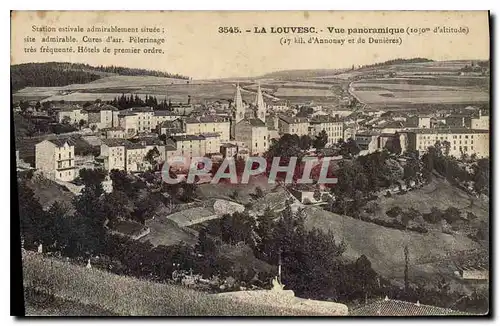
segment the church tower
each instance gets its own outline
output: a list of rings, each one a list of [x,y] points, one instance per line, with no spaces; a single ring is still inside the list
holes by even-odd
[[[235,111],[235,115],[234,119],[235,123],[236,124],[243,120],[245,116],[245,109],[242,98],[239,84],[237,84],[236,92],[234,100]]]
[[[265,123],[266,116],[266,112],[267,110],[266,105],[263,99],[261,88],[259,83],[256,97],[255,102],[254,104],[257,109],[257,118],[263,122]]]

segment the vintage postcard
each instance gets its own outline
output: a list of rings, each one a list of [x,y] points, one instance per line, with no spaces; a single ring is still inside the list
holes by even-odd
[[[490,314],[489,280],[490,210],[490,15],[485,11],[15,11],[11,12],[11,115],[14,125],[18,206],[10,217],[21,268],[11,270],[22,288],[25,316],[461,316]]]

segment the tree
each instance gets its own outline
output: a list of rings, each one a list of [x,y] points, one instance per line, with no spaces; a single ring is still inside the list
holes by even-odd
[[[361,289],[365,299],[365,303],[367,303],[367,299],[373,292],[376,288],[377,284],[376,280],[377,274],[373,269],[369,260],[365,255],[361,255],[356,261],[354,265],[356,273],[355,274],[361,286]]]
[[[325,147],[328,142],[328,136],[325,130],[322,130],[316,137],[314,141],[313,142],[313,146],[318,150],[325,148]]]
[[[476,192],[481,193],[485,193],[483,194],[489,195],[490,171],[490,163],[488,159],[479,159],[473,167],[473,172],[472,179],[474,182],[473,186]]]
[[[106,179],[107,172],[101,169],[90,169],[84,168],[79,171],[79,177],[87,190],[88,191],[92,191],[97,198],[105,192],[102,186],[102,182]]]
[[[443,216],[443,215],[440,210],[436,207],[432,207],[430,213],[426,214],[423,215],[424,220],[430,223],[435,224],[441,221]]]
[[[195,247],[195,250],[205,256],[209,256],[212,257],[216,256],[217,252],[217,247],[215,242],[208,234],[206,228],[203,228],[199,231],[198,236],[198,241]]]
[[[78,125],[80,130],[85,126],[86,122],[84,119],[80,119],[80,122],[79,120]]]
[[[195,183],[191,183],[183,182],[181,183],[180,184],[181,194],[179,198],[181,201],[186,202],[191,202],[196,198],[197,184]]]
[[[160,153],[157,147],[155,146],[154,148],[150,149],[147,153],[145,157],[145,159],[151,166],[155,166],[158,162],[158,160],[160,157]]]
[[[112,180],[113,186],[114,191],[123,191],[125,194],[130,195],[133,191],[134,189],[132,185],[132,182],[129,180],[126,171],[114,169],[110,171],[110,179]]]
[[[24,239],[26,246],[32,245],[36,242],[42,241],[43,224],[45,219],[45,213],[42,207],[36,198],[33,191],[24,180],[18,180],[18,185],[17,189],[19,206],[19,213],[21,233]]]
[[[27,126],[26,131],[27,136],[31,138],[32,137],[33,137],[36,132],[36,130],[35,126],[31,123],[30,122]]]
[[[103,208],[105,212],[106,216],[110,221],[114,221],[120,218],[126,219],[130,218],[132,211],[130,207],[131,203],[125,192],[118,190],[114,189],[112,193],[106,194],[103,203]]]
[[[443,212],[442,217],[444,219],[449,223],[451,224],[461,219],[460,214],[460,210],[459,210],[455,207],[449,207]]]
[[[343,157],[353,157],[357,155],[358,155],[361,150],[354,139],[350,138],[348,138],[346,142],[342,141],[337,142],[340,146],[340,152]]]
[[[300,149],[305,150],[306,150],[310,149],[311,145],[312,145],[313,141],[309,135],[301,135],[299,139],[299,145]]]
[[[64,116],[61,122],[63,123],[61,124],[67,125],[71,124],[71,118],[68,116]]]
[[[257,186],[255,189],[255,196],[256,198],[260,198],[264,197],[264,193],[261,187]]]
[[[395,134],[395,136],[390,138],[390,139],[386,144],[386,149],[391,153],[398,155],[400,155],[402,150],[400,140],[400,138],[398,134]]]
[[[314,190],[313,197],[316,201],[320,201],[321,199],[321,190],[320,192],[319,188],[317,188]]]

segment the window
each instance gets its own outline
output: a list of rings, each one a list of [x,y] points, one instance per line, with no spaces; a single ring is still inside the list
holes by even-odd
[[[61,153],[59,153],[59,161],[61,158]]]
[[[255,143],[255,147],[258,147],[258,143]]]
[[[72,155],[70,151],[69,153],[69,157],[71,160]]]

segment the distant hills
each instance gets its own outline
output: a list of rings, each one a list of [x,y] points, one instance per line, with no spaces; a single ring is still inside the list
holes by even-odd
[[[335,69],[310,69],[288,70],[278,71],[266,74],[261,77],[264,78],[289,79],[323,77],[336,75],[344,72],[349,71],[366,68],[385,66],[396,65],[394,64],[417,63],[431,62],[435,61],[430,59],[424,58],[408,58],[410,59],[397,58],[378,63],[362,66],[355,68],[354,64],[351,68]]]
[[[349,69],[298,69],[296,70],[285,70],[273,72],[264,75],[259,78],[263,78],[288,79],[305,78],[322,77],[335,75],[343,72]]]
[[[64,86],[72,84],[81,84],[93,81],[109,75],[142,76],[151,76],[181,79],[189,79],[189,77],[156,70],[152,70],[122,67],[118,66],[93,66],[86,64],[63,62],[47,62],[45,63],[31,63],[11,65],[11,79],[12,91],[16,91],[26,87],[41,87]]]

